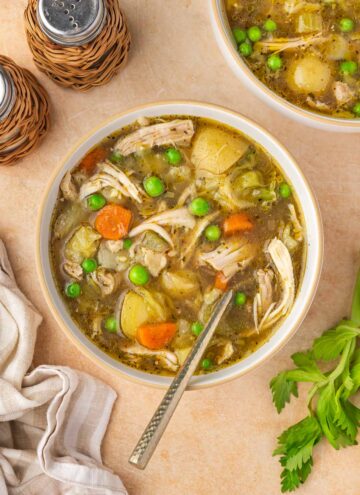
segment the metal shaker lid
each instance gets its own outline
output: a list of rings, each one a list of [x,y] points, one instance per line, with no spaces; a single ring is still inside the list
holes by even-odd
[[[93,40],[101,31],[104,25],[106,16],[106,10],[104,0],[38,0],[37,15],[39,24],[44,33],[53,41],[59,45],[70,46],[81,46]]]
[[[12,109],[14,105],[16,96],[16,92],[13,81],[7,71],[0,65],[0,121],[2,121],[8,116]]]

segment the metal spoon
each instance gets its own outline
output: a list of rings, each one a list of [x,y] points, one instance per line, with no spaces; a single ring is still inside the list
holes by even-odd
[[[174,379],[152,418],[141,437],[129,459],[129,463],[140,469],[144,469],[147,465],[159,442],[186,388],[198,365],[200,360],[206,349],[227,307],[233,296],[233,291],[231,290],[224,294],[217,305],[206,326],[198,338],[183,365]]]

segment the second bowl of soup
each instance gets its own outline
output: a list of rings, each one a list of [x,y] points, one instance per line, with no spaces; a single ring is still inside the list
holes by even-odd
[[[293,160],[275,140],[253,123],[229,111],[208,105],[185,103],[164,103],[132,111],[105,125],[77,148],[57,173],[47,193],[41,215],[39,233],[39,267],[48,300],[58,320],[78,345],[90,355],[133,378],[155,385],[166,385],[181,366],[223,292],[231,288],[236,295],[203,358],[192,385],[203,386],[225,380],[249,370],[279,348],[296,328],[305,314],[315,290],[321,264],[322,236],[318,210],[308,185]]]
[[[211,0],[212,8],[212,18],[216,37],[224,55],[234,71],[250,89],[267,102],[287,115],[304,123],[327,130],[350,132],[360,132],[360,3],[356,0],[350,0],[339,2],[311,0],[307,1],[293,0],[280,1],[258,0]]]

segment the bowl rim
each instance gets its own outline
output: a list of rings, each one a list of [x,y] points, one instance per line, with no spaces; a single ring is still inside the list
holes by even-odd
[[[37,216],[35,257],[38,276],[44,297],[53,317],[63,332],[78,350],[99,366],[103,370],[109,372],[113,371],[120,376],[136,383],[162,389],[167,388],[172,381],[172,377],[157,375],[136,370],[110,358],[86,337],[83,343],[67,325],[50,292],[43,265],[43,256],[41,248],[42,240],[42,222],[54,183],[61,175],[72,156],[94,136],[113,123],[134,113],[158,108],[161,116],[161,107],[178,106],[184,106],[183,115],[191,115],[189,107],[195,107],[202,111],[213,111],[226,114],[254,128],[275,146],[292,165],[299,176],[308,194],[315,216],[314,220],[315,224],[316,244],[315,249],[317,253],[313,277],[306,293],[302,309],[290,328],[278,344],[273,346],[266,354],[244,368],[239,370],[235,370],[236,365],[243,362],[255,353],[252,353],[239,362],[215,372],[194,377],[194,383],[190,382],[187,390],[193,390],[207,388],[230,381],[251,371],[273,357],[275,353],[281,350],[299,328],[311,305],[318,286],[323,262],[324,240],[322,220],[318,202],[308,182],[298,164],[288,151],[272,134],[252,120],[228,108],[218,105],[191,100],[162,100],[133,107],[116,114],[104,120],[79,139],[71,148],[55,168],[44,190]],[[259,143],[269,154],[273,155],[263,144]],[[215,376],[225,370],[225,376]],[[277,334],[281,326],[272,335]],[[48,257],[49,248],[45,250]],[[266,342],[255,351],[266,345]],[[58,292],[56,298],[60,300]],[[286,172],[282,167],[282,173]],[[246,133],[239,128],[240,132]],[[289,316],[284,319],[285,323]],[[87,149],[92,148],[94,144]]]
[[[276,93],[259,80],[239,55],[231,38],[230,30],[226,27],[228,20],[225,14],[225,9],[224,0],[209,0],[210,6],[211,17],[213,28],[218,45],[226,61],[237,77],[244,83],[247,88],[271,107],[285,115],[303,123],[323,130],[353,133],[360,132],[360,119],[343,119],[324,115],[304,109],[290,102]]]

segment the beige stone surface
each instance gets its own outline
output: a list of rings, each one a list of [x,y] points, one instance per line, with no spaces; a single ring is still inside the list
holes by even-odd
[[[278,433],[305,415],[305,401],[301,398],[278,417],[272,404],[268,384],[273,375],[289,365],[292,352],[307,347],[315,336],[348,312],[350,296],[360,244],[359,214],[360,210],[360,138],[354,135],[344,136],[317,131],[295,123],[279,115],[259,101],[242,86],[227,66],[216,45],[209,21],[208,2],[204,0],[122,0],[133,37],[132,56],[126,69],[107,86],[82,94],[60,88],[35,70],[23,31],[23,12],[26,0],[0,0],[0,52],[11,57],[34,72],[50,93],[52,104],[52,130],[38,150],[14,167],[0,169],[0,235],[6,242],[20,286],[44,315],[44,322],[39,331],[34,364],[49,363],[68,365],[88,372],[110,384],[119,395],[103,447],[105,462],[122,477],[131,495],[279,495],[279,469],[278,461],[271,456]],[[40,198],[51,173],[67,151],[77,140],[105,118],[138,104],[172,98],[203,100],[227,106],[253,119],[264,126],[285,144],[297,159],[315,191],[321,206],[326,236],[324,268],[316,298],[302,327],[287,346],[269,362],[245,377],[212,389],[186,393],[148,469],[141,473],[128,465],[127,457],[162,396],[162,392],[133,384],[100,369],[77,351],[64,336],[49,312],[38,284],[35,268],[35,226]],[[360,482],[360,448],[354,447],[337,452],[323,442],[316,450],[314,471],[306,485],[298,491],[298,495],[358,495]]]

